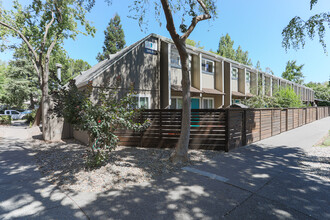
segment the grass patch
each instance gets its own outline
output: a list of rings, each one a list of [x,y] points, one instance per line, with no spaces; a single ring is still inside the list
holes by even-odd
[[[328,135],[323,138],[322,139],[316,146],[321,147],[330,147],[330,131],[329,129]]]

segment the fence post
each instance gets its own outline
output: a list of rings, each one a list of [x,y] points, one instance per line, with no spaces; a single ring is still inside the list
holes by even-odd
[[[316,107],[316,120],[319,120],[319,116],[318,107]]]
[[[259,140],[261,140],[261,132],[262,128],[261,130],[262,122],[261,123],[262,119],[261,121],[262,117],[261,110],[259,110],[260,114],[260,120],[259,125],[260,123],[259,132]]]
[[[143,133],[144,132],[140,131],[140,147],[143,147],[143,140],[142,142],[143,137]],[[143,121],[143,111],[141,111],[140,114],[140,122],[142,125]]]
[[[288,107],[286,110],[286,131],[288,131]]]
[[[271,136],[273,136],[273,109],[271,109]]]
[[[305,109],[305,124],[307,124],[307,113],[308,109],[306,107]]]
[[[224,123],[226,123],[225,127],[226,131],[225,142],[225,152],[228,152],[229,151],[230,139],[230,110],[228,109],[225,110],[226,118],[226,122]]]
[[[246,111],[248,110],[244,109],[243,110],[243,115],[241,116],[243,116],[242,120],[243,118],[242,124],[243,122],[242,127],[242,144],[243,146],[247,145],[247,141],[246,134],[247,133],[246,130],[247,125],[246,127],[247,122],[246,115],[247,115]]]
[[[161,141],[162,137],[162,110],[159,110],[159,138]]]

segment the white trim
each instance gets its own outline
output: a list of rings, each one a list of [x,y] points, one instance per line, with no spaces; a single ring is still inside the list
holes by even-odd
[[[230,76],[231,74],[231,79],[234,80],[238,80],[239,69],[235,67],[231,67]],[[237,77],[233,77],[233,70],[236,69],[237,70],[236,74],[237,72]]]
[[[212,97],[203,97],[202,100],[202,108],[205,109],[206,109],[204,105],[204,100],[212,100],[212,104],[211,108],[207,108],[210,109],[214,109],[214,103],[215,105],[214,100],[214,98]]]
[[[138,102],[137,104],[139,109],[140,107],[140,98],[148,98],[148,104],[147,109],[151,109],[151,94],[144,94],[139,93],[139,94],[133,95],[131,96],[136,97],[138,98]]]
[[[214,75],[215,71],[215,61],[205,58],[204,59],[202,55],[201,57],[201,67],[202,73],[212,75]],[[212,72],[207,71],[203,70],[203,60],[205,60],[207,62],[211,62],[212,64]]]

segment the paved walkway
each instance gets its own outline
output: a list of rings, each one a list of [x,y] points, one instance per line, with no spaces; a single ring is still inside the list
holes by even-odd
[[[0,219],[88,219],[73,200],[63,193],[56,187],[44,180],[39,172],[33,156],[33,151],[29,149],[29,144],[27,128],[20,126],[4,127],[0,125]]]
[[[49,185],[43,181],[34,164],[28,150],[24,147],[26,143],[22,140],[6,138],[0,141],[0,218],[10,218],[19,216],[23,218],[62,219],[85,218],[85,214],[91,219],[247,219],[330,219],[330,182],[321,178],[314,173],[307,172],[300,160],[305,158],[304,151],[309,149],[330,130],[330,117],[273,137],[219,156],[210,160],[173,174],[161,178],[150,183],[131,186],[120,191],[110,191],[103,193],[86,193],[70,194],[69,198],[54,187]],[[327,155],[328,158],[330,154],[329,148]]]

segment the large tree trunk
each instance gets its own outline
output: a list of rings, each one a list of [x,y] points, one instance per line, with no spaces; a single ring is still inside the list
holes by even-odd
[[[41,85],[42,93],[42,106],[41,110],[42,120],[42,127],[43,139],[46,141],[51,141],[51,132],[50,130],[51,128],[49,123],[50,119],[48,113],[50,101],[49,99],[50,99],[48,92],[49,92],[48,86],[49,66],[48,62],[46,60],[45,68],[43,69],[42,76],[42,87]]]
[[[190,134],[191,111],[190,90],[190,82],[188,62],[188,54],[186,50],[185,40],[180,40],[179,43],[175,42],[177,48],[180,55],[182,71],[182,100],[183,98],[182,107],[182,113],[181,132],[179,142],[171,156],[171,161],[175,163],[188,161],[188,150]]]

